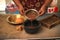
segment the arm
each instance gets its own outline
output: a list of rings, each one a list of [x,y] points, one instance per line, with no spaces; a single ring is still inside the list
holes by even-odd
[[[22,6],[20,2],[20,0],[13,0],[18,7]]]
[[[44,4],[43,5],[44,7],[48,7],[52,1],[53,0],[45,0]]]
[[[23,15],[24,11],[24,9],[21,3],[20,4],[20,0],[13,0],[15,4],[16,4],[21,15]]]
[[[39,9],[39,14],[42,15],[46,12],[47,7],[49,6],[52,1],[53,0],[45,0],[45,1],[40,10]]]

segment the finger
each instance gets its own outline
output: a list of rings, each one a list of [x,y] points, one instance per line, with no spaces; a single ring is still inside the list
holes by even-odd
[[[39,15],[40,15],[42,11],[39,11]]]
[[[41,10],[38,12],[41,13]]]
[[[21,10],[19,10],[20,14],[23,14],[23,11]]]
[[[20,10],[22,11],[23,14],[24,12],[24,10]]]
[[[20,15],[23,15],[21,11],[20,10]]]
[[[43,10],[40,14],[40,16],[44,14],[44,12]]]
[[[24,10],[22,10],[22,14],[24,15]]]
[[[22,12],[21,15],[24,15]]]

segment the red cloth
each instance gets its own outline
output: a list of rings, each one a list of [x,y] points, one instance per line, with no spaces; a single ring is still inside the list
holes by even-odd
[[[20,0],[20,2],[23,6],[25,10],[30,9],[34,9],[39,10],[44,3],[44,0]]]

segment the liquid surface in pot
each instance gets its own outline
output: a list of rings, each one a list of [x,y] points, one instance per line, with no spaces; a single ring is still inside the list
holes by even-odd
[[[29,10],[26,14],[26,16],[32,20],[34,20],[38,15],[38,13],[37,12],[33,10]]]

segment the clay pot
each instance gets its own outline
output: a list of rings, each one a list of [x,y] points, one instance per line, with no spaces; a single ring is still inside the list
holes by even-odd
[[[26,20],[24,24],[25,33],[26,32],[30,34],[34,34],[38,33],[39,30],[41,26],[41,24],[39,24],[39,22],[35,20],[31,22],[30,20]],[[31,23],[32,23],[32,24],[31,25]]]

